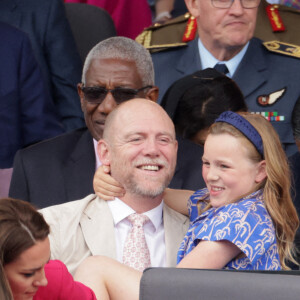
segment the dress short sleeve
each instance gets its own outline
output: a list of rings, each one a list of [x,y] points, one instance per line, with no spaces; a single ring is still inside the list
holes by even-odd
[[[205,201],[208,196],[208,190],[209,189],[205,188],[195,192],[189,199],[188,202],[188,208],[190,219],[191,222],[195,220],[198,217],[199,213],[199,208],[202,209],[204,209],[206,205],[207,207],[207,202]]]
[[[281,268],[277,247],[275,230],[272,220],[265,207],[263,202],[262,193],[257,193],[241,200],[218,208],[210,208],[199,216],[195,218],[195,213],[191,208],[191,222],[190,227],[180,247],[178,254],[178,262],[195,248],[201,240],[212,241],[217,241],[226,240],[236,245],[244,254],[228,263],[227,268],[238,269],[269,269],[276,270]]]
[[[236,245],[248,258],[252,264],[256,264],[258,258],[273,245],[275,238],[274,229],[269,216],[260,203],[253,204],[252,201],[245,201],[236,205],[228,205],[219,211],[215,217],[208,222],[208,226],[202,228],[197,235],[198,239],[214,241],[227,240]]]

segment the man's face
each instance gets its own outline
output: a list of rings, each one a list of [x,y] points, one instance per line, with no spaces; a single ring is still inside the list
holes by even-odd
[[[202,42],[211,53],[211,49],[221,49],[242,48],[253,36],[255,28],[256,22],[257,8],[247,9],[242,7],[240,0],[235,0],[230,8],[216,8],[212,5],[211,0],[186,0],[186,2],[192,15],[197,18],[198,31]]]
[[[136,89],[143,87],[142,80],[138,72],[134,61],[128,61],[120,59],[94,59],[91,64],[86,74],[85,83],[85,87],[103,87],[107,89],[113,89],[118,87]],[[78,85],[78,90],[81,101],[81,106],[84,113],[86,125],[93,137],[97,140],[102,138],[106,116],[118,105],[111,93],[108,93],[102,103],[98,104],[89,103],[85,98],[84,94],[81,89],[81,85]],[[140,92],[137,96],[144,97],[146,90]]]
[[[110,166],[111,164],[111,175],[125,187],[127,193],[154,198],[161,194],[168,185],[174,173],[176,163],[177,147],[173,125],[171,121],[161,110],[154,107],[144,106],[142,102],[140,107],[132,107],[122,112],[114,129],[115,136],[113,138],[111,145]]]

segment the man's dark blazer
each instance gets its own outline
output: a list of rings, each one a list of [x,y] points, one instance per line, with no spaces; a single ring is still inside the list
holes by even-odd
[[[291,120],[291,114],[295,103],[300,96],[300,59],[285,55],[281,55],[267,50],[259,39],[252,38],[248,48],[233,77],[233,79],[238,85],[244,94],[246,102],[250,111],[255,112],[277,112],[279,116],[284,116],[284,121],[271,122],[274,126],[279,135],[287,153],[289,156],[297,151],[292,133]],[[202,69],[200,59],[198,47],[198,38],[188,43],[187,47],[155,53],[152,54],[155,72],[156,85],[159,87],[161,98],[172,83],[178,79]],[[258,99],[278,91],[284,92],[273,105],[267,106],[263,106],[259,104]]]
[[[74,131],[40,143],[17,152],[15,158],[12,179],[9,194],[12,197],[24,200],[32,203],[39,208],[41,208],[82,198],[94,192],[93,187],[93,178],[96,165],[94,147],[92,137],[87,129],[83,128]],[[178,162],[174,177],[169,187],[194,190],[204,187],[204,183],[202,179],[201,170],[202,165],[201,160],[203,152],[202,147],[187,141],[179,141]]]
[[[300,153],[296,152],[295,154],[290,157],[289,158],[289,162],[292,174],[292,190],[291,192],[293,201],[297,211],[297,212],[300,219]],[[299,227],[296,234],[295,243],[295,244],[299,252],[297,254],[297,260],[300,264],[300,229]]]
[[[21,29],[28,34],[37,60],[40,65],[45,82],[50,95],[56,106],[65,128],[68,130],[76,129],[85,125],[76,86],[81,80],[81,75],[82,65],[65,13],[65,8],[62,0],[0,0],[0,21],[4,22]]]
[[[43,81],[40,80],[41,72],[33,54],[29,39],[25,33],[9,25],[0,22],[0,127],[0,168],[11,168],[13,163],[13,159],[17,150],[34,143],[63,133],[63,129],[55,112],[55,108],[51,100],[47,95]]]

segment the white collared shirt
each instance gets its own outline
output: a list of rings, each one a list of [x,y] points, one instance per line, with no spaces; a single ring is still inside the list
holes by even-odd
[[[98,142],[94,139],[93,140],[94,147],[95,157],[96,162],[95,171],[102,165],[102,164],[98,156],[97,147]]]
[[[163,200],[160,205],[151,210],[144,213],[143,214],[148,216],[151,222],[149,222],[144,225],[144,229],[146,241],[149,249],[151,262],[152,267],[166,267],[166,250],[164,237],[163,214]],[[108,205],[111,211],[113,217],[116,245],[117,260],[122,262],[123,249],[126,238],[132,226],[127,217],[135,212],[134,210],[118,198],[112,201],[108,201]]]
[[[232,78],[237,68],[244,56],[248,48],[249,44],[249,42],[245,45],[241,51],[231,59],[227,61],[220,61],[215,58],[205,47],[199,37],[198,42],[198,46],[200,58],[202,69],[210,68],[214,68],[214,66],[218,63],[225,63],[229,71],[226,75],[231,78]]]

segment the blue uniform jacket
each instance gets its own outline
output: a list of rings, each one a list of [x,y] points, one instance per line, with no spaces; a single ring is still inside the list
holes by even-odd
[[[296,102],[300,95],[300,59],[271,52],[264,47],[261,40],[254,38],[250,42],[249,46],[233,77],[233,78],[243,92],[245,99],[250,111],[255,112],[266,112],[269,114],[274,113],[284,118],[284,121],[271,121],[279,135],[287,154],[290,155],[297,151],[292,133],[291,120],[291,113]],[[201,65],[198,47],[198,40],[195,39],[186,47],[152,54],[155,71],[156,84],[160,90],[160,99],[172,83],[178,79],[201,69]],[[264,99],[267,99],[269,95],[276,93],[282,94],[273,104],[264,106],[259,103],[264,103]]]

